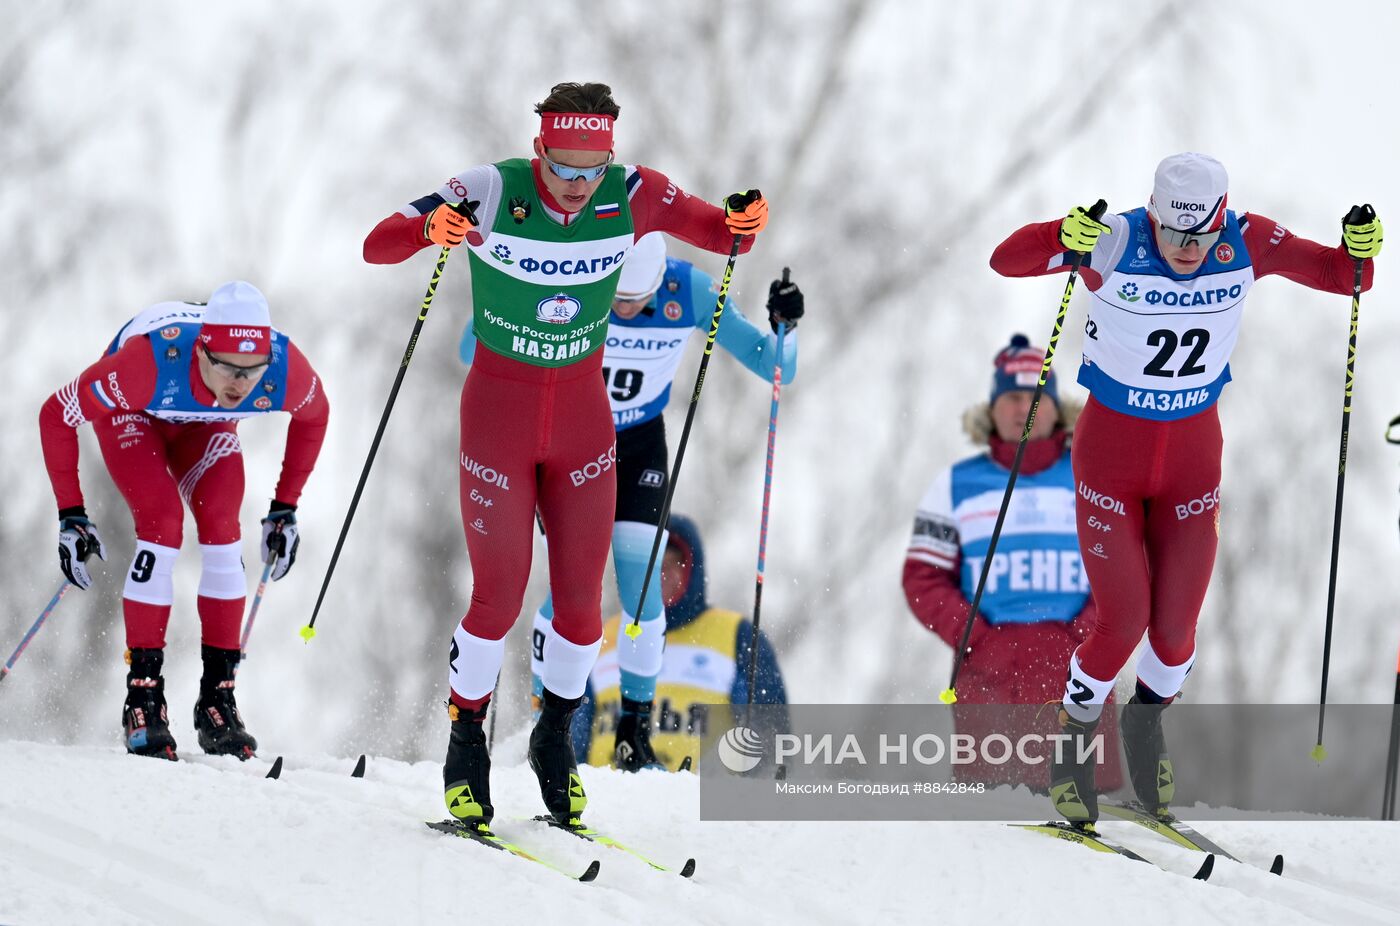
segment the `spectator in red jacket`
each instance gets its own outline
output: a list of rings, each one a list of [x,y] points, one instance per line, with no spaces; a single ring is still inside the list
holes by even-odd
[[[1094,624],[1095,608],[1078,549],[1069,441],[1081,405],[1060,400],[1053,371],[1048,378],[992,561],[957,682],[957,732],[1056,732],[1055,710],[1003,712],[964,708],[975,705],[1041,705],[1057,701],[1064,687],[1064,662]],[[919,621],[954,648],[961,641],[1006,486],[1045,355],[1019,333],[994,358],[994,371],[987,401],[974,405],[963,415],[963,427],[974,443],[986,448],[938,474],[920,502],[903,571],[903,586],[908,604]],[[986,782],[1022,782],[1043,788],[1048,785],[1048,761],[1032,767],[1010,762],[1000,766],[976,765],[959,768],[963,777]]]

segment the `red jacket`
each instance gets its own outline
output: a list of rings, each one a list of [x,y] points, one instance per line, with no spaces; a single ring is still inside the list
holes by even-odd
[[[1059,699],[1063,692],[1065,667],[1072,651],[1085,637],[1097,616],[1092,598],[1070,624],[1055,622],[992,625],[979,613],[973,627],[956,686],[959,703],[1037,704]],[[959,645],[971,608],[960,587],[961,556],[951,569],[940,568],[924,560],[909,557],[903,567],[903,587],[907,601],[916,618],[953,648]],[[1058,431],[1051,438],[1029,443],[1020,470],[1028,475],[1046,469],[1067,452],[1065,431]],[[1019,445],[991,435],[989,451],[995,460],[1009,469]]]
[[[646,167],[637,166],[630,168],[637,179],[633,183],[629,174],[629,201],[636,238],[653,231],[664,232],[703,250],[724,254],[728,253],[734,239],[726,224],[723,210],[688,194],[674,185],[664,174]],[[424,220],[416,205],[410,207],[416,214],[395,213],[380,221],[363,242],[363,256],[367,263],[382,264],[399,263],[433,243],[424,235]],[[538,159],[532,159],[536,190],[544,203],[556,212],[572,215],[558,206],[543,185],[539,173],[541,169]],[[752,248],[755,236],[743,237],[739,253],[745,253]],[[471,191],[463,189],[461,193],[464,199],[471,197]]]
[[[153,403],[157,381],[157,368],[148,334],[131,337],[117,352],[103,357],[54,394],[42,406],[39,417],[43,454],[59,510],[84,504],[78,473],[79,447],[76,429],[86,422],[144,410]],[[329,405],[322,382],[298,348],[289,340],[285,411],[291,413],[281,474],[274,498],[295,506],[319,455],[328,423]],[[213,407],[217,402],[199,375],[196,358],[191,357],[190,387],[198,400]],[[101,381],[109,394],[120,396],[121,406],[109,409],[95,398],[90,384]]]

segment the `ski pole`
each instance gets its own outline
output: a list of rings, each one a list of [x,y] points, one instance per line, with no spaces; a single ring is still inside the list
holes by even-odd
[[[275,551],[269,550],[269,556],[265,564],[250,610],[248,617],[244,625],[240,642],[241,661],[247,659],[247,643],[273,568],[278,558]]]
[[[1032,400],[988,547],[959,645],[956,650],[948,687],[940,694],[940,702],[951,705],[957,701],[955,686],[988,577],[993,558],[1035,419],[1039,404],[1045,387],[1081,265],[1086,255],[1076,250],[1071,260],[1070,272],[1062,297],[1052,333],[1047,346],[1040,376],[1033,394]],[[1107,210],[1106,202],[1100,198],[1088,211],[1088,216],[1097,222]]]
[[[350,504],[309,622],[299,631],[303,640],[308,643],[316,634],[314,626],[360,499],[398,393],[451,250],[447,247],[442,247],[410,337]],[[467,217],[474,226],[478,224],[473,210],[475,203],[460,203],[452,207]]]
[[[641,633],[640,620],[643,604],[657,560],[662,538],[668,519],[672,500],[709,362],[711,357],[722,315],[726,307],[729,288],[744,235],[735,234],[719,290],[716,305],[689,405],[675,460],[665,493],[656,532],[632,622],[623,631],[633,640]],[[742,208],[742,194],[731,194],[729,200],[732,208]]]
[[[756,667],[766,555],[766,544],[768,528],[776,433],[782,377],[783,348],[787,325],[779,323],[777,333],[776,357],[773,374],[763,497],[757,565],[753,627],[748,650],[747,687],[745,726],[748,726],[749,709],[753,702],[757,674]],[[785,286],[789,282],[790,270],[784,266],[782,273],[782,282]]]
[[[1349,425],[1353,390],[1360,302],[1365,258],[1357,258],[1354,262],[1354,274],[1339,457],[1332,540],[1322,663],[1317,741],[1311,753],[1312,759],[1323,762],[1327,754],[1323,744],[1323,735],[1337,579],[1344,484],[1348,449]],[[1368,207],[1354,206],[1345,218],[1344,223],[1360,224],[1366,221]]]
[[[69,582],[65,579],[37,619],[24,636],[15,650],[3,667],[0,667],[0,682],[6,678],[32,639],[40,629],[49,615],[56,607],[70,586]]]
[[[1396,684],[1392,712],[1385,776],[1384,781],[1381,820],[1395,820],[1397,781],[1397,771],[1400,771],[1400,655],[1397,655]],[[1400,425],[1400,414],[1389,422],[1385,437],[1388,443],[1400,444],[1400,436],[1393,436],[1394,429]]]
[[[1397,655],[1396,682],[1393,703],[1384,787],[1381,820],[1394,820],[1396,810],[1397,770],[1400,770],[1400,655]]]

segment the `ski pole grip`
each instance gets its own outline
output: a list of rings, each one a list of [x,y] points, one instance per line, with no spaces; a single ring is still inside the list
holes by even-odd
[[[477,217],[476,210],[481,201],[464,201],[457,203],[447,203],[449,208],[467,218],[474,227],[480,224]]]
[[[1373,221],[1375,217],[1375,212],[1373,207],[1369,204],[1363,205],[1354,205],[1343,220],[1343,224],[1352,225],[1361,225]]]
[[[730,195],[727,200],[728,209],[732,212],[736,212],[744,210],[747,206],[761,198],[761,192],[755,188],[741,193],[735,193]]]
[[[1089,217],[1096,221],[1100,221],[1107,210],[1107,204],[1105,200],[1101,198],[1088,210]]]
[[[785,266],[782,270],[781,282],[785,285],[790,282],[790,268]]]

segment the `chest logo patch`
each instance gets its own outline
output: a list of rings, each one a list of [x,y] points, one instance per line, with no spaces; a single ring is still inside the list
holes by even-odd
[[[579,313],[582,307],[579,300],[562,292],[542,300],[537,304],[537,320],[552,324],[566,324],[572,321]]]
[[[677,302],[672,300],[666,302],[663,307],[663,313],[668,320],[675,321],[679,320],[682,314],[682,306]]]

